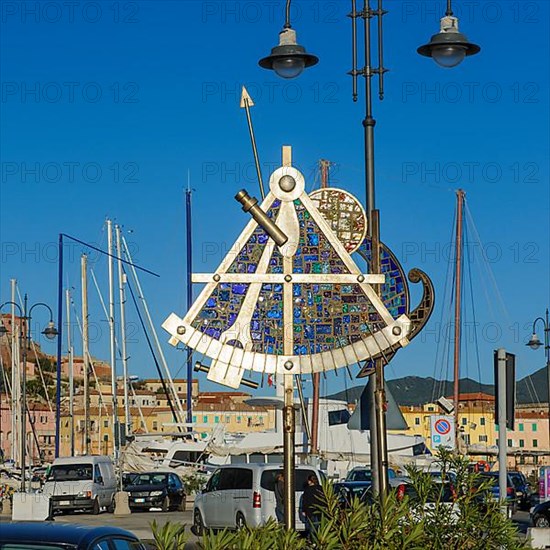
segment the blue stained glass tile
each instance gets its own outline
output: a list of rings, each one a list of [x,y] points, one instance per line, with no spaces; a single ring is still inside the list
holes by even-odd
[[[260,244],[266,244],[269,238],[267,234],[266,233],[262,233],[258,235],[258,243]]]
[[[207,300],[206,305],[206,307],[215,307],[217,302],[216,303],[216,299],[212,297],[211,297]]]
[[[273,289],[275,293],[276,292],[281,292],[283,288],[284,287],[280,284],[275,284]]]
[[[294,308],[294,310],[293,314],[295,319],[301,317],[301,309],[299,308]]]
[[[316,234],[308,234],[307,237],[308,245],[313,246],[317,246],[319,243],[319,236]]]
[[[255,273],[257,266],[256,264],[249,263],[247,269],[248,273]]]
[[[406,307],[404,306],[400,306],[399,305],[398,310],[399,315],[406,314]]]
[[[293,286],[293,296],[301,296],[301,290],[302,288],[300,284],[296,284],[294,285]]]
[[[351,317],[348,315],[344,315],[342,318],[343,323],[349,324],[351,321]]]
[[[246,294],[246,293],[248,286],[247,284],[237,283],[233,284],[232,285],[232,292],[237,295],[242,295]]]
[[[309,339],[313,339],[314,337],[314,330],[312,325],[305,325],[304,332],[304,334],[305,338]]]
[[[320,324],[322,325],[317,325],[316,330],[317,334],[330,334],[332,333],[332,329],[331,325],[327,324]]]
[[[251,330],[260,330],[260,325],[259,321],[255,320],[252,320],[251,323]]]
[[[221,330],[216,328],[210,327],[208,327],[205,332],[208,335],[218,340],[221,334]]]
[[[272,310],[267,313],[267,317],[273,319],[278,319],[282,318],[282,312],[278,310]]]
[[[255,340],[261,340],[261,333],[252,331],[251,334],[252,339]]]

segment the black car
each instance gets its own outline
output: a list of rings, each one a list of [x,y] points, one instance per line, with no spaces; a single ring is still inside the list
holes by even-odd
[[[129,479],[129,484],[124,487],[124,490],[129,493],[129,505],[131,510],[143,509],[148,510],[152,508],[161,508],[163,512],[173,509],[184,510],[186,497],[183,484],[181,480],[177,474],[165,472],[160,472],[156,471],[132,475]]]
[[[518,471],[511,471],[507,473],[512,479],[516,492],[516,496],[518,504],[521,510],[529,510],[531,503],[531,490],[528,482],[525,475]]]
[[[30,549],[37,550],[145,550],[145,547],[136,536],[129,532],[118,528],[110,527],[92,527],[69,524],[57,524],[49,522],[16,522],[10,523],[2,522],[0,530],[0,550],[26,550]]]
[[[548,528],[550,527],[550,501],[546,501],[535,506],[531,512],[531,519],[535,527]]]
[[[372,503],[372,497],[371,482],[363,481],[342,481],[334,484],[333,489],[335,494],[338,498],[341,508],[348,508],[354,498],[358,498],[359,500],[368,504]]]

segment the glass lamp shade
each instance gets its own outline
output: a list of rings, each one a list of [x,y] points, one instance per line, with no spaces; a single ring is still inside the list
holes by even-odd
[[[305,67],[305,60],[302,58],[297,58],[290,57],[286,58],[280,58],[273,61],[273,69],[278,76],[285,79],[291,79],[296,77],[300,75],[303,71]]]
[[[439,45],[432,47],[432,57],[435,62],[442,67],[447,68],[451,68],[460,64],[466,58],[466,47],[455,45]]]

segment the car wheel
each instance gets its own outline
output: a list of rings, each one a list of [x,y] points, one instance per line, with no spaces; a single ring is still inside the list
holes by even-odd
[[[533,523],[535,527],[542,528],[549,528],[550,526],[550,518],[546,516],[542,515],[537,515],[534,519]]]
[[[205,533],[205,529],[201,514],[199,510],[195,508],[193,518],[193,531],[195,535],[200,537]]]
[[[161,506],[162,512],[168,512],[170,509],[170,501],[168,496],[165,496],[164,498]]]
[[[115,509],[115,507],[114,496],[110,503],[107,507],[107,512],[111,514],[114,513]]]
[[[98,499],[94,499],[94,500],[91,513],[94,515],[98,515],[100,512],[100,507]]]
[[[239,530],[246,528],[246,522],[244,517],[242,513],[240,512],[238,512],[236,518],[236,529]]]
[[[187,496],[183,495],[179,504],[177,507],[177,510],[182,512],[186,510],[186,497]]]

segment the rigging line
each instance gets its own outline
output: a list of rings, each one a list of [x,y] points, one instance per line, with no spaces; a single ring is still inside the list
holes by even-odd
[[[485,268],[487,277],[492,284],[495,295],[498,300],[498,303],[504,316],[509,324],[511,321],[510,316],[505,303],[499,290],[493,271],[484,255],[482,254],[483,263],[482,264]],[[465,203],[465,209],[467,216],[466,216],[468,223],[471,223],[474,234],[481,250],[482,250],[482,242],[472,215],[469,209],[466,200]],[[488,305],[492,305],[490,301]]]
[[[102,392],[100,384],[96,374],[94,362],[93,358],[88,348],[87,356],[89,362],[99,395],[100,405],[97,409],[100,409],[102,404],[107,415],[108,411],[104,401]],[[71,303],[75,317],[76,319],[80,334],[82,337],[83,331],[80,319],[73,300]],[[83,376],[86,376],[86,373],[83,373]]]
[[[540,407],[541,403],[541,402],[539,398],[538,393],[535,386],[534,385],[532,380],[532,376],[530,373],[527,377],[532,387],[536,401],[536,402]]]
[[[437,391],[437,370],[438,360],[440,356],[441,334],[439,338],[437,338],[436,347],[436,351],[433,372],[432,397],[432,401],[435,401],[436,397],[440,397],[436,395]],[[452,263],[448,262],[443,294],[444,300],[447,298],[448,286],[450,275],[451,264]],[[446,311],[442,307],[439,322],[439,330],[443,325],[443,316]],[[455,211],[453,222],[451,226],[451,237],[452,239],[452,234],[456,220],[456,213]]]
[[[150,351],[152,355],[163,389],[167,398],[174,422],[178,423],[178,431],[182,432],[182,428],[179,425],[179,421],[167,388],[159,363],[155,354],[153,348],[150,338],[146,330],[143,318],[138,306],[136,298],[128,277],[127,284],[128,287],[141,325]],[[126,273],[124,267],[122,272]]]
[[[468,261],[467,261],[471,303],[473,324],[474,344],[478,377],[478,390],[480,394],[482,393],[481,372],[481,365],[479,349],[479,344],[477,330],[477,324],[473,285],[473,281],[471,263],[472,263],[468,254]],[[485,415],[486,409],[486,403],[484,399],[481,399],[481,404],[482,414]],[[487,421],[483,428],[484,435],[488,437],[488,432]],[[465,224],[466,234],[469,235],[468,228],[468,224]],[[468,243],[468,239],[466,239],[466,243]]]
[[[469,279],[467,282],[468,284],[463,285],[463,293],[464,297],[469,287],[471,296],[473,293],[473,284],[471,274],[471,262],[468,261],[470,249],[469,250],[467,224],[464,224],[463,233],[464,252],[462,258],[462,273],[465,275],[466,271],[465,267],[467,263]],[[468,335],[461,327],[460,357],[465,359],[461,363],[465,368],[465,377],[469,378],[469,359],[468,354],[469,350],[468,343]],[[465,313],[466,311],[466,300],[462,300],[461,323],[463,328],[465,324],[463,321],[466,317]]]
[[[32,347],[33,352],[35,361],[38,366],[38,368],[47,404],[51,412],[53,412],[52,405],[49,396],[47,387],[45,381],[42,368],[37,352],[36,345],[33,339],[29,338],[30,343]],[[24,302],[23,301],[20,291],[19,287],[17,287],[17,293],[20,304]]]
[[[444,306],[442,308],[439,323],[439,337],[437,341],[436,355],[435,359],[434,368],[433,401],[442,394],[446,393],[446,381],[449,371],[450,338],[448,338],[444,328],[446,323],[448,328],[453,308],[453,299],[454,273],[453,264],[450,258],[447,264],[447,272],[445,278],[445,284],[443,294],[443,304],[448,303],[448,311],[446,312]],[[453,221],[451,225],[451,234],[449,241],[452,245],[454,236],[454,229],[456,225],[456,211],[455,209]],[[446,355],[447,367],[444,375],[445,353]],[[437,366],[439,362],[441,366],[438,375]]]
[[[112,258],[118,260],[120,259],[124,264],[130,265],[137,269],[138,269],[156,277],[160,277],[160,275],[154,272],[140,266],[139,265],[117,256],[109,253],[95,246],[80,240],[70,235],[61,232],[61,235],[81,244],[85,246]]]

